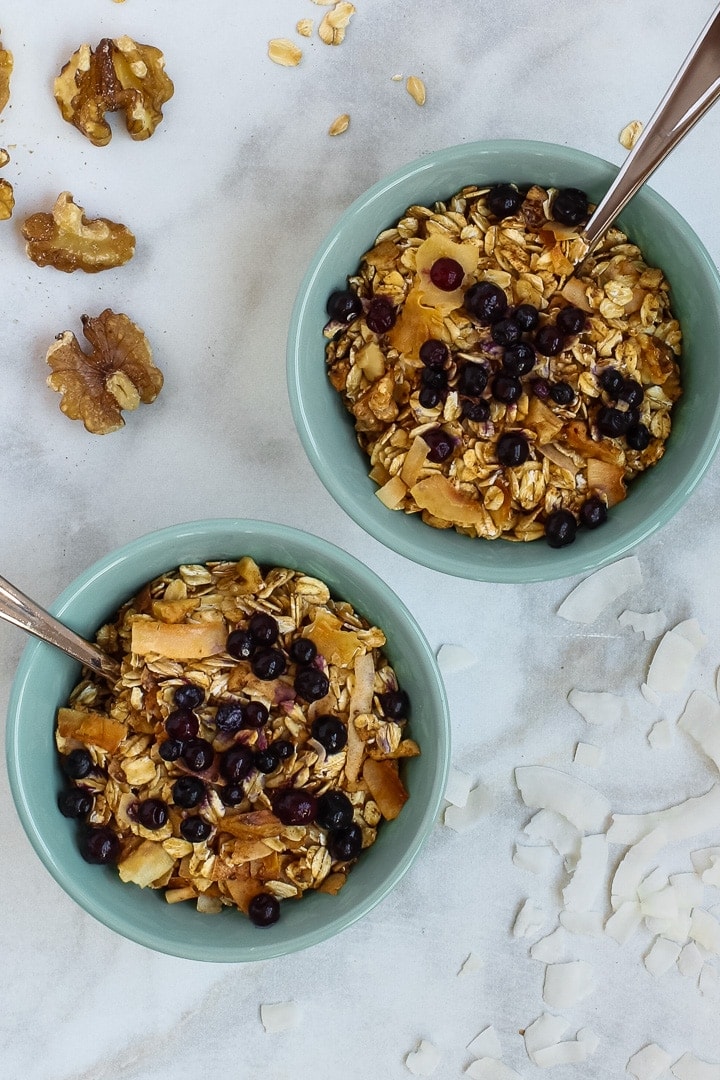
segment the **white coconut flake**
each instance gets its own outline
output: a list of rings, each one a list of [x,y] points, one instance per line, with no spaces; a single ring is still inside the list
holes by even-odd
[[[720,923],[716,918],[703,908],[695,907],[691,914],[690,937],[709,952],[720,956]]]
[[[593,969],[589,963],[583,960],[575,960],[570,962],[555,964],[548,964],[546,968],[542,997],[545,1004],[554,1009],[560,1010],[572,1007],[590,994],[594,990]]]
[[[693,851],[690,856],[695,873],[701,877],[709,870],[716,865],[720,857],[720,846],[713,846]]]
[[[607,725],[619,723],[623,715],[625,703],[623,697],[604,691],[585,691],[573,688],[569,693],[567,699],[569,703],[583,718],[589,725]]]
[[[584,767],[595,768],[599,767],[603,760],[604,756],[604,752],[603,748],[584,742],[578,742],[574,754],[574,763]]]
[[[556,858],[555,852],[548,846],[535,846],[516,844],[513,856],[513,864],[534,874],[545,875],[551,871]]]
[[[293,1002],[283,1002],[285,1003],[261,1004],[260,1009],[261,1020],[266,1033],[279,1033],[297,1028],[300,1022],[301,1014],[299,1007]]]
[[[455,674],[465,670],[477,664],[478,656],[463,646],[455,644],[443,644],[437,651],[438,666],[442,674]]]
[[[627,610],[618,615],[618,623],[623,627],[630,626],[633,631],[643,634],[645,640],[650,640],[659,636],[667,626],[667,617],[662,610],[644,613]]]
[[[710,885],[716,887],[720,887],[720,860],[715,860],[711,866],[701,874],[701,883]]]
[[[641,913],[646,917],[671,920],[677,917],[679,912],[678,896],[676,890],[669,885],[665,888],[657,891],[640,900]]]
[[[682,976],[693,978],[697,978],[703,966],[704,961],[703,956],[695,942],[690,941],[682,948],[677,961],[678,970]]]
[[[639,902],[635,901],[624,901],[608,919],[605,925],[605,933],[612,938],[619,944],[625,944],[632,936],[640,926],[642,919]]]
[[[471,952],[463,963],[458,973],[458,976],[465,976],[476,973],[484,969],[483,959],[478,954]]]
[[[648,930],[653,934],[661,936],[677,943],[681,946],[687,942],[690,934],[691,919],[689,911],[685,911],[672,918],[659,918],[645,917],[645,924]]]
[[[683,712],[678,721],[678,727],[689,735],[720,771],[720,704],[701,691],[696,690],[690,696]]]
[[[483,1057],[471,1063],[465,1071],[465,1074],[475,1080],[522,1080],[521,1075],[500,1061],[491,1057]]]
[[[466,1049],[477,1058],[488,1057],[498,1059],[502,1059],[502,1049],[498,1035],[494,1027],[491,1025],[484,1029],[467,1045]]]
[[[649,862],[669,841],[664,829],[658,826],[632,846],[628,850],[618,866],[613,877],[611,887],[611,901],[614,909],[626,900],[635,901],[638,894],[638,889],[647,872]]]
[[[604,884],[608,855],[608,846],[606,837],[602,834],[584,836],[581,841],[579,858],[571,879],[562,892],[565,908],[570,911],[587,911],[592,909],[594,903]]]
[[[626,1067],[627,1073],[636,1080],[657,1080],[667,1069],[672,1061],[672,1056],[656,1044],[651,1043],[632,1056],[628,1061]]]
[[[704,963],[701,969],[698,982],[698,986],[702,994],[706,996],[717,996],[720,979],[718,969],[710,964]]]
[[[679,907],[690,909],[696,906],[702,905],[704,898],[704,886],[695,873],[681,873],[670,876],[669,881],[671,886],[675,889]]]
[[[671,1068],[672,1074],[680,1080],[720,1080],[720,1064],[709,1063],[696,1057],[691,1052],[686,1052]]]
[[[644,959],[644,964],[646,968],[656,979],[668,971],[676,964],[681,948],[679,944],[658,936]]]
[[[667,749],[671,747],[674,741],[675,729],[674,723],[668,719],[663,719],[654,724],[647,736],[649,744],[655,749]]]
[[[571,934],[591,936],[598,936],[603,933],[604,925],[604,914],[600,911],[561,911],[559,916],[561,925]]]
[[[561,1017],[546,1013],[542,1013],[535,1021],[525,1028],[524,1037],[526,1051],[531,1061],[536,1064],[536,1056],[537,1052],[557,1043],[567,1031],[569,1024]]]
[[[654,893],[659,892],[667,887],[669,883],[668,878],[662,869],[658,867],[643,879],[637,889],[637,895],[641,902]]]
[[[586,1060],[589,1055],[588,1043],[577,1040],[568,1040],[536,1051],[535,1062],[538,1067],[547,1068],[559,1065],[580,1063]]]
[[[521,907],[517,915],[512,928],[512,935],[517,938],[534,936],[542,927],[546,920],[545,912],[539,904],[528,898]]]
[[[582,832],[598,832],[603,830],[610,811],[610,804],[606,797],[595,789],[577,778],[550,767],[537,765],[516,767],[515,779],[524,803],[532,808],[549,809],[558,813]]]
[[[546,963],[559,963],[567,960],[568,942],[567,932],[564,927],[560,926],[548,935],[540,939],[531,946],[530,951],[531,958]]]
[[[435,1071],[441,1060],[441,1055],[435,1046],[427,1040],[421,1040],[416,1050],[407,1054],[405,1060],[406,1067],[414,1076],[429,1076]]]
[[[668,842],[682,841],[706,831],[720,826],[720,784],[715,784],[709,791],[702,795],[690,798],[666,809],[638,815],[613,815],[611,825],[607,833],[607,838],[610,843],[633,845],[657,826],[662,826],[668,836]]]
[[[678,691],[682,688],[692,663],[707,639],[702,634],[696,620],[686,620],[665,633],[659,643],[651,661],[646,681],[648,687],[658,693],[669,693]]]
[[[590,1028],[581,1028],[577,1034],[577,1041],[583,1043],[587,1048],[588,1056],[594,1054],[600,1045],[600,1039]]]
[[[660,704],[662,700],[661,695],[655,690],[649,687],[647,683],[642,683],[640,689],[642,695],[649,704],[656,706]]]
[[[698,653],[707,643],[707,636],[703,633],[697,620],[693,618],[682,621],[673,628],[673,632],[681,635],[694,645]]]
[[[559,607],[557,614],[566,620],[588,625],[594,622],[606,608],[626,592],[642,584],[642,574],[639,561],[636,556],[630,556],[602,568],[578,584],[570,593]]]
[[[445,800],[455,806],[461,808],[466,806],[468,798],[473,782],[471,776],[451,766],[448,775],[448,779],[444,795]]]
[[[525,827],[524,832],[532,839],[549,843],[561,855],[576,855],[579,849],[580,837],[580,832],[564,818],[553,810],[540,810],[533,816]]]
[[[489,792],[485,787],[478,785],[470,791],[464,806],[447,805],[443,818],[444,824],[455,831],[460,833],[464,832],[478,824],[490,809],[491,801]]]

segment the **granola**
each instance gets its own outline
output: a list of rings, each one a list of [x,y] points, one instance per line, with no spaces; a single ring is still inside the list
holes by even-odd
[[[660,269],[648,267],[639,248],[615,227],[575,274],[574,269],[585,251],[578,227],[592,209],[582,191],[505,185],[466,188],[432,207],[411,206],[400,220],[379,235],[345,289],[329,297],[326,356],[329,379],[354,419],[358,442],[368,456],[378,495],[387,507],[421,515],[426,524],[488,539],[533,540],[545,535],[555,547],[572,541],[578,523],[591,527],[603,522],[608,508],[625,498],[628,482],[661,459],[671,427],[671,408],[681,393],[679,364],[682,331],[671,309],[668,283]]]
[[[121,662],[121,676],[114,687],[91,675],[82,679],[58,713],[55,739],[70,786],[58,796],[60,809],[67,817],[83,819],[80,846],[87,861],[116,863],[121,880],[163,891],[169,904],[191,899],[201,912],[216,912],[227,906],[240,908],[257,925],[268,925],[278,917],[281,900],[301,897],[309,888],[337,894],[361,851],[374,843],[382,820],[396,817],[408,796],[399,772],[401,760],[421,752],[406,732],[409,701],[383,651],[386,635],[357,614],[348,603],[333,598],[323,581],[284,567],[261,567],[247,555],[236,561],[182,566],[150,582],[97,635],[98,644]]]

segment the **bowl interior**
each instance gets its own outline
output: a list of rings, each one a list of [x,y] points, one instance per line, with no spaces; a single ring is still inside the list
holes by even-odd
[[[720,333],[720,279],[709,255],[691,228],[667,202],[646,186],[636,195],[618,221],[629,237],[641,247],[649,264],[662,268],[670,284],[673,309],[684,331],[682,370],[684,394],[674,410],[673,430],[663,460],[632,483],[631,496],[613,510],[607,523],[596,531],[580,530],[574,544],[557,552],[541,541],[526,543],[479,540],[424,525],[419,516],[386,509],[375,495],[376,485],[369,479],[367,459],[357,444],[352,420],[326,376],[322,330],[326,321],[325,302],[332,291],[342,287],[380,231],[393,223],[414,203],[429,205],[471,183],[481,185],[503,181],[582,188],[595,202],[605,191],[618,170],[610,163],[576,150],[550,144],[510,140],[461,145],[431,154],[405,167],[369,190],[348,208],[318,250],[300,288],[293,313],[288,344],[288,381],[290,400],[299,435],[316,472],[334,498],[359,525],[389,547],[419,563],[454,575],[478,580],[520,582],[558,578],[595,568],[621,555],[668,521],[690,494],[710,462],[720,439],[720,373],[716,348]]]
[[[7,732],[8,767],[12,793],[25,830],[42,861],[61,886],[90,914],[120,934],[159,951],[191,959],[234,962],[263,959],[310,946],[344,929],[378,903],[408,869],[437,816],[445,786],[449,759],[449,721],[444,691],[433,654],[408,611],[384,583],[360,563],[324,541],[280,525],[249,521],[221,520],[174,527],[137,540],[93,566],[62,594],[51,610],[79,633],[89,636],[148,580],[180,564],[252,555],[259,563],[284,565],[323,579],[336,597],[343,598],[387,633],[387,655],[413,700],[412,732],[424,753],[408,762],[405,778],[411,796],[396,821],[384,823],[377,843],[362,856],[337,897],[312,893],[298,903],[284,903],[282,918],[274,927],[259,931],[243,916],[229,909],[216,916],[202,916],[189,904],[167,904],[160,892],[122,884],[114,869],[87,865],[77,850],[74,824],[60,816],[55,799],[62,782],[53,740],[56,708],[63,704],[79,676],[79,665],[43,642],[32,642],[23,653],[11,694]]]

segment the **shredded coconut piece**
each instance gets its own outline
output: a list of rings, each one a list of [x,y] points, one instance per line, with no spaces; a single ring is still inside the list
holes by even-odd
[[[642,574],[639,561],[636,556],[630,556],[602,568],[576,586],[561,605],[557,613],[560,617],[587,625],[592,624],[608,606],[630,589],[638,587],[642,582]]]
[[[531,937],[540,930],[545,920],[545,913],[540,905],[528,898],[524,903],[520,909],[513,924],[512,933],[514,937]]]
[[[465,807],[472,785],[472,777],[451,766],[445,791],[444,797],[446,801],[457,807]]]
[[[661,937],[657,937],[644,959],[644,964],[647,970],[656,978],[670,970],[676,963],[680,953],[680,945]]]
[[[525,827],[524,832],[532,839],[549,842],[560,855],[576,855],[579,849],[580,837],[580,832],[564,818],[553,810],[544,809],[539,811],[533,816]]]
[[[720,784],[715,784],[709,791],[702,795],[690,798],[666,809],[638,815],[614,815],[606,837],[610,843],[625,844],[633,844],[661,824],[670,842],[678,842],[720,826]]]
[[[648,735],[648,741],[654,749],[667,749],[674,743],[674,725],[672,721],[668,719],[663,719],[655,723]]]
[[[411,1052],[406,1055],[405,1062],[407,1068],[413,1075],[420,1076],[428,1076],[432,1074],[439,1064],[441,1060],[441,1055],[435,1046],[427,1040],[420,1040],[417,1050]]]
[[[720,704],[701,691],[696,690],[690,696],[685,708],[678,721],[678,727],[689,735],[720,771]]]
[[[560,924],[570,933],[579,935],[598,936],[603,933],[604,925],[604,917],[602,911],[584,911],[580,912],[560,911]]]
[[[442,644],[437,653],[438,666],[443,674],[454,674],[474,666],[478,661],[478,656],[463,646],[452,644]]]
[[[584,836],[581,841],[579,858],[571,879],[562,892],[565,908],[571,911],[584,911],[591,910],[595,901],[603,886],[608,856],[608,846],[606,837],[602,834]]]
[[[603,748],[584,742],[578,742],[576,746],[573,762],[585,767],[594,768],[599,767],[604,757],[604,752]]]
[[[502,1049],[498,1035],[493,1026],[491,1025],[483,1029],[465,1048],[477,1058],[488,1057],[498,1059],[502,1059]]]
[[[524,801],[529,807],[554,810],[582,832],[602,831],[610,810],[610,804],[604,795],[575,777],[545,766],[522,766],[515,769],[515,780]]]
[[[616,723],[621,720],[623,713],[624,699],[617,695],[603,691],[599,692],[585,691],[574,689],[568,693],[568,701],[587,723],[595,725]]]
[[[486,788],[479,785],[470,791],[464,806],[448,805],[445,810],[443,820],[444,824],[457,832],[462,833],[477,824],[489,810],[490,804],[490,797]]]
[[[671,1067],[672,1074],[680,1080],[720,1080],[720,1064],[708,1063],[687,1052]]]
[[[626,1067],[627,1073],[636,1080],[657,1080],[668,1068],[672,1060],[671,1055],[652,1042],[632,1056],[628,1061]]]
[[[556,964],[548,964],[546,968],[543,990],[543,1001],[551,1008],[560,1010],[571,1007],[586,997],[594,990],[593,973],[592,965],[582,959],[569,962]]]
[[[466,959],[458,972],[458,976],[472,974],[476,973],[482,970],[484,965],[482,959],[478,954],[471,952]]]
[[[665,633],[659,642],[649,668],[646,683],[649,688],[659,693],[669,693],[679,691],[683,686],[691,664],[707,640],[702,633],[696,620],[692,619],[684,621]]]
[[[513,856],[513,864],[534,874],[547,874],[551,869],[556,855],[549,846],[533,846],[516,844]]]
[[[465,1070],[465,1074],[475,1080],[522,1080],[521,1075],[500,1061],[490,1057],[484,1057],[475,1061]]]
[[[643,613],[627,610],[618,615],[618,623],[623,627],[630,626],[633,631],[643,634],[645,640],[650,640],[659,636],[667,626],[667,617],[663,611],[659,610],[647,613]]]
[[[296,1003],[292,1002],[271,1004],[261,1004],[260,1009],[261,1020],[266,1033],[278,1033],[297,1028],[300,1022],[300,1010]]]
[[[690,941],[682,948],[677,961],[677,966],[680,974],[686,977],[695,978],[698,976],[703,966],[703,957],[698,947],[695,942]]]

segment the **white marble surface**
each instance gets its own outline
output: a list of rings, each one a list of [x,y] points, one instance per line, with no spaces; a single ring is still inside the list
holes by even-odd
[[[472,1058],[465,1046],[488,1023],[497,1028],[506,1062],[528,1080],[543,1074],[527,1059],[519,1033],[542,1012],[543,967],[509,931],[527,895],[546,905],[548,931],[556,921],[562,872],[549,883],[512,866],[513,845],[529,816],[511,780],[517,764],[551,763],[586,778],[608,794],[615,811],[648,811],[709,789],[717,772],[680,733],[669,751],[651,750],[645,738],[655,719],[677,717],[691,688],[713,689],[720,650],[716,509],[720,496],[718,462],[677,518],[639,550],[645,584],[587,630],[554,614],[572,581],[520,587],[462,582],[411,564],[368,538],[337,508],[313,474],[294,431],[284,388],[285,327],[305,264],[338,214],[367,186],[412,157],[452,143],[487,137],[528,137],[562,142],[620,162],[619,130],[631,119],[646,119],[712,9],[710,0],[539,0],[362,1],[340,48],[310,40],[298,69],[277,68],[265,56],[268,38],[294,35],[295,21],[324,12],[308,0],[80,0],[52,5],[11,0],[2,11],[2,38],[15,55],[11,103],[0,120],[0,144],[9,146],[17,204],[13,221],[0,224],[3,370],[0,571],[47,604],[84,568],[117,544],[172,522],[207,516],[263,516],[314,531],[365,559],[410,605],[433,646],[459,641],[477,655],[476,665],[448,678],[456,766],[489,787],[493,806],[482,825],[460,836],[440,824],[397,891],[358,925],[332,941],[286,959],[246,966],[212,966],[164,957],[125,941],[90,919],[64,895],[35,857],[14,813],[5,773],[0,780],[0,945],[3,997],[0,1013],[0,1075],[7,1080],[160,1080],[200,1074],[238,1080],[403,1078],[406,1055],[425,1037],[443,1054],[436,1078],[460,1077]],[[676,1059],[687,1050],[710,1062],[720,1062],[719,998],[673,970],[655,980],[642,965],[652,937],[643,929],[621,948],[609,939],[575,938],[571,954],[594,964],[595,993],[567,1012],[570,1033],[589,1025],[601,1040],[587,1064],[554,1069],[557,1080],[619,1080],[630,1055],[655,1040]],[[65,418],[46,382],[45,352],[54,335],[107,306],[128,312],[147,332],[167,382],[156,404],[131,415],[124,431],[99,439]],[[62,121],[51,93],[52,77],[78,44],[123,33],[163,48],[177,91],[154,138],[136,145],[117,126],[110,146],[96,149]],[[65,188],[90,212],[126,222],[138,235],[137,255],[127,267],[92,277],[35,268],[25,257],[18,226],[26,214],[46,206]],[[652,183],[693,224],[716,261],[719,256],[720,110],[714,111],[680,146]],[[622,607],[665,610],[671,624],[695,614],[709,639],[683,690],[652,709],[638,692],[653,646],[616,623]],[[610,730],[589,729],[565,701],[572,686],[626,694],[629,716]],[[261,1002],[297,1001],[303,1024],[282,1036],[265,1034],[258,1014]],[[24,641],[20,632],[0,626],[0,697],[3,708]],[[720,840],[711,834],[671,848],[662,864],[671,872],[690,870],[688,851]],[[606,759],[596,771],[571,764],[578,739],[604,745]],[[427,104],[420,110],[392,75],[419,74],[427,84]],[[326,128],[343,111],[352,116],[349,132],[333,140]],[[479,973],[457,977],[470,951],[483,960]],[[708,888],[706,906],[720,902]]]

